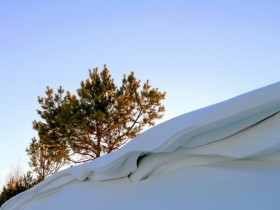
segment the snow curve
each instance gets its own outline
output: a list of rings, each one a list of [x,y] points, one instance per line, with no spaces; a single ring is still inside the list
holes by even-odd
[[[236,160],[257,160],[275,162],[280,161],[280,137],[278,137],[280,132],[277,126],[280,121],[280,82],[255,90],[214,105],[182,115],[158,125],[141,134],[117,151],[106,155],[85,164],[70,168],[53,175],[34,187],[16,196],[4,204],[1,209],[5,210],[16,209],[26,209],[32,201],[45,198],[78,181],[90,180],[92,182],[98,182],[118,179],[126,177],[132,182],[137,182],[162,175],[182,168],[191,167],[202,165],[207,165]]]

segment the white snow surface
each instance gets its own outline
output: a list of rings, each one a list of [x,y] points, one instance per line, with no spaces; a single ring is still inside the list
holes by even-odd
[[[278,82],[211,106],[185,114],[160,124],[141,134],[116,152],[108,154],[86,164],[70,168],[53,175],[34,187],[12,198],[2,206],[1,210],[32,210],[67,209],[71,210],[82,209],[182,209],[188,210],[221,209],[246,209],[280,210],[280,82]]]

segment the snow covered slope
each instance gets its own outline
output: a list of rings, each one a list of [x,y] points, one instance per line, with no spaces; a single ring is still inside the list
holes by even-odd
[[[2,206],[2,210],[33,209],[40,210],[57,209],[175,209],[280,209],[280,93],[280,83],[276,83],[217,104],[177,117],[159,125],[141,134],[119,150],[88,163],[59,172],[31,189],[13,198]]]

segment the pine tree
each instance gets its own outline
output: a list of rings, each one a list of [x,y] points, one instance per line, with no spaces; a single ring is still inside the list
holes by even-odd
[[[161,92],[156,88],[152,88],[148,79],[141,88],[140,80],[137,79],[132,71],[128,76],[124,75],[121,86],[118,88],[115,84],[108,70],[104,65],[104,69],[99,73],[97,68],[89,72],[89,78],[81,82],[81,86],[77,91],[77,96],[68,92],[64,95],[64,90],[61,86],[55,94],[52,88],[47,87],[46,96],[37,98],[41,108],[38,112],[43,121],[33,121],[34,129],[38,132],[39,140],[33,143],[38,145],[40,149],[46,150],[46,158],[54,158],[50,161],[62,164],[67,163],[79,163],[92,160],[104,154],[109,153],[117,149],[136,136],[142,131],[144,127],[155,125],[155,120],[162,118],[165,109],[161,102],[165,97],[165,92]],[[32,159],[35,153],[28,153]],[[31,145],[28,151],[31,151]]]
[[[6,184],[4,185],[0,194],[0,207],[8,200],[14,196],[22,192],[23,192],[37,184],[39,182],[37,179],[33,178],[31,173],[30,171],[25,174],[21,175],[20,175],[18,170],[17,170],[13,172],[13,173],[8,179]]]
[[[29,146],[30,147],[25,150],[30,157],[29,165],[37,175],[37,180],[40,181],[44,180],[47,177],[57,172],[62,166],[67,164],[65,156],[65,154],[58,154],[59,150],[55,149],[53,149],[43,144],[35,138],[33,138],[32,141]],[[44,136],[40,135],[42,139]]]

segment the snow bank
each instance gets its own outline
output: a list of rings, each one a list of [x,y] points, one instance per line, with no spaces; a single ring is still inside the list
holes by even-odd
[[[280,83],[276,83],[217,104],[189,113],[180,116],[154,127],[140,135],[119,150],[88,163],[59,172],[31,189],[13,198],[2,206],[3,210],[23,209],[27,210],[36,209],[40,210],[48,209],[173,209],[280,209],[280,151],[280,93]]]

